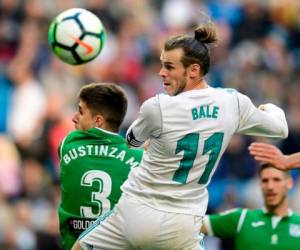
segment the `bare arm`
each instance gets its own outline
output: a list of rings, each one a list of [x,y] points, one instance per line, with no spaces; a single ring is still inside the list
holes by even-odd
[[[200,233],[207,235],[213,236],[212,231],[209,219],[209,215],[205,215],[203,219],[202,226],[200,229]]]
[[[203,222],[201,229],[200,228],[200,233],[207,234],[208,234],[208,232],[206,227],[204,223]]]
[[[271,164],[278,168],[283,170],[287,170],[296,168],[300,168],[300,152],[289,155],[284,155],[276,146],[269,144],[265,143],[261,143],[255,142],[256,143],[252,143],[249,147],[250,154],[253,155],[256,160],[270,163]]]

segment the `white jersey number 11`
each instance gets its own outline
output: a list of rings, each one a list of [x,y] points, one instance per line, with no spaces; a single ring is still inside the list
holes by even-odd
[[[196,133],[188,134],[177,142],[177,146],[176,148],[175,155],[182,151],[184,152],[182,160],[180,162],[179,168],[174,173],[173,180],[180,183],[186,183],[189,172],[193,165],[198,149],[198,145],[200,134]],[[212,134],[209,138],[205,140],[202,155],[209,153],[209,159],[206,165],[203,173],[198,182],[200,184],[205,184],[209,181],[210,174],[214,167],[220,153],[222,146],[224,133],[220,132]]]

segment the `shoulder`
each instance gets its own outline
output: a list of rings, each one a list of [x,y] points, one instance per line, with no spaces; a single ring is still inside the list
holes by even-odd
[[[222,212],[219,214],[225,214],[236,213],[240,213],[244,210],[246,209],[240,208],[231,208],[233,209],[229,209]]]
[[[58,155],[61,160],[62,158],[63,153],[67,151],[69,147],[70,144],[72,144],[72,141],[77,140],[73,138],[76,138],[78,135],[78,131],[76,130],[74,131],[72,131],[67,134],[60,143],[58,147]]]
[[[219,101],[223,102],[230,103],[237,105],[238,103],[239,96],[242,94],[235,89],[233,88],[223,88],[217,87],[219,88],[211,88],[212,90],[213,95],[217,97]]]
[[[231,218],[229,217],[234,218],[234,217],[236,218],[240,217],[243,212],[244,210],[245,212],[245,209],[239,208],[234,208],[232,209],[231,209],[221,212],[217,214],[208,215],[208,217],[213,219],[217,218],[221,219],[222,218]]]
[[[145,114],[154,115],[158,113],[160,109],[160,105],[161,95],[157,95],[153,97],[148,99],[142,103],[144,104],[141,105],[140,112],[141,112]]]
[[[238,93],[238,91],[236,89],[232,88],[225,88],[219,87],[217,88],[213,88],[215,91],[226,94],[227,95],[233,95]]]
[[[292,216],[291,217],[293,220],[294,221],[298,223],[299,225],[300,223],[300,214],[293,212]]]
[[[253,217],[251,218],[256,217],[261,217],[263,216],[264,218],[265,212],[261,209],[244,209],[247,210],[247,217]]]
[[[226,88],[218,87],[216,88],[210,87],[210,90],[216,94],[219,95],[226,97],[231,97],[235,96],[239,93],[236,89],[232,88]]]
[[[61,150],[74,144],[74,142],[77,143],[79,141],[85,140],[89,140],[91,135],[88,131],[78,130],[76,130],[69,132],[60,143],[60,148]]]
[[[223,88],[220,87],[216,88],[212,88],[214,92],[220,95],[226,96],[229,97],[236,97],[241,98],[250,99],[249,97],[233,88]]]
[[[75,130],[70,132],[65,136],[64,140],[63,138],[64,144],[68,143],[81,137],[83,137],[81,136],[87,132],[79,130]]]
[[[169,100],[173,98],[173,96],[170,96],[166,94],[162,93],[158,94],[148,99],[143,102],[142,106],[159,106],[159,104],[160,102]]]
[[[236,215],[240,216],[246,209],[240,208],[235,208],[231,209],[224,211],[220,213],[218,214],[222,216],[229,215]]]
[[[268,216],[270,215],[263,209],[247,209],[246,215],[245,213],[244,216],[244,220],[247,221],[247,225],[251,224],[252,227],[252,223],[255,224],[259,224],[263,222],[263,221],[265,222],[271,220],[272,216]],[[243,217],[242,215],[241,217]]]

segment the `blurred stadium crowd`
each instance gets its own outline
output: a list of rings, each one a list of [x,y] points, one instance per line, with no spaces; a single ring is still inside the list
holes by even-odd
[[[60,141],[73,127],[71,120],[72,114],[77,108],[77,92],[84,83],[104,81],[120,83],[126,90],[130,100],[128,113],[122,128],[122,134],[135,117],[142,101],[162,91],[161,81],[158,75],[160,64],[159,58],[162,42],[171,35],[191,32],[199,22],[208,22],[208,17],[202,13],[207,13],[218,26],[220,38],[218,46],[212,48],[211,69],[207,79],[211,86],[235,88],[249,96],[256,105],[269,102],[279,105],[286,111],[290,132],[289,137],[281,142],[275,142],[286,153],[300,152],[300,0],[98,0],[0,0],[0,249],[11,250],[52,250],[59,249],[56,207],[59,200],[59,170],[57,156],[57,147]],[[100,17],[106,29],[107,38],[104,50],[96,60],[84,66],[70,66],[61,62],[51,54],[47,41],[47,33],[49,24],[54,16],[67,8],[82,7],[90,10]],[[247,148],[250,142],[259,138],[249,138],[237,135],[233,139],[211,183],[209,212],[214,212],[238,206],[260,207],[262,203],[256,175],[257,163],[249,156]],[[300,178],[296,170],[293,174],[295,186],[291,193],[292,208],[300,213]],[[220,246],[213,246],[215,250],[223,248]]]

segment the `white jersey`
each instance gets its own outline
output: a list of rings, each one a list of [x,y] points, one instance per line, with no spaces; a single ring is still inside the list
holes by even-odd
[[[144,203],[154,208],[169,212],[190,214],[203,216],[206,211],[208,200],[207,186],[221,157],[225,150],[232,136],[236,132],[249,135],[263,136],[275,138],[287,138],[288,130],[284,112],[273,104],[266,104],[263,111],[256,108],[248,97],[232,89],[210,88],[183,92],[175,96],[161,94],[149,99],[142,105],[138,118],[130,127],[127,132],[127,140],[131,146],[140,146],[145,140],[150,139],[150,144],[143,157],[140,167],[132,169],[128,179],[121,188],[128,195],[134,196]]]

